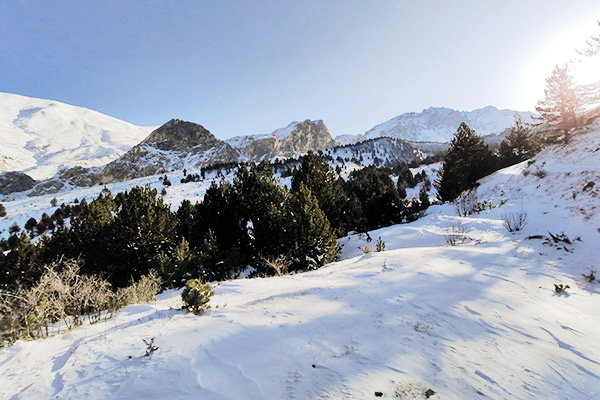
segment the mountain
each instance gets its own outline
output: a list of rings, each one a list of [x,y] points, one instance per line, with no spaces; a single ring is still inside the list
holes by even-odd
[[[223,281],[213,285],[215,294],[203,316],[182,311],[181,290],[167,290],[151,303],[131,305],[117,312],[113,318],[64,332],[64,325],[52,326],[52,338],[19,342],[0,350],[0,398],[23,399],[169,398],[174,399],[449,399],[597,399],[600,376],[600,343],[598,337],[598,300],[600,284],[584,278],[591,268],[598,270],[600,231],[600,162],[600,125],[577,133],[568,145],[552,145],[529,161],[509,167],[482,179],[477,190],[478,201],[489,205],[470,217],[457,217],[453,204],[432,205],[419,220],[369,232],[371,243],[364,233],[342,237],[339,260],[318,270],[291,275]],[[37,213],[50,199],[33,199],[25,204],[7,204],[9,215],[28,206]],[[525,213],[524,229],[511,233],[503,226],[508,217]],[[373,248],[378,237],[387,245],[384,251],[364,253],[361,248]],[[460,242],[449,246],[449,235],[460,236]],[[555,291],[556,284],[570,286],[564,293]],[[147,344],[151,339],[157,349],[149,353]],[[179,196],[179,192],[169,188],[169,196]],[[172,204],[180,204],[180,197],[171,197]]]
[[[422,141],[448,143],[453,137],[459,125],[463,122],[467,123],[479,136],[498,135],[514,124],[514,114],[519,114],[524,122],[533,122],[534,113],[528,112],[519,112],[511,110],[500,110],[492,106],[467,112],[445,108],[429,108],[419,113],[409,113],[403,114],[376,126],[361,135],[354,137],[354,141],[360,141],[364,138],[369,139],[380,137],[389,137],[416,142]],[[348,143],[353,139],[345,135],[342,140]]]
[[[253,161],[270,160],[276,157],[291,157],[300,154],[304,154],[310,151],[315,151],[324,150],[338,144],[332,137],[328,129],[322,120],[306,120],[303,122],[294,121],[287,126],[276,130],[269,134],[260,135],[240,136],[229,139],[227,143],[239,151],[245,161]]]
[[[102,183],[108,183],[163,173],[174,170],[197,169],[205,165],[238,161],[239,153],[228,144],[218,139],[201,125],[177,119],[173,119],[152,132],[149,136],[118,159],[107,165],[103,171]]]
[[[54,101],[27,97],[8,93],[0,93],[0,140],[3,144],[0,148],[0,172],[19,171],[37,180],[49,179],[61,170],[78,166],[87,168],[102,166],[116,159],[137,144],[152,131],[153,127],[140,127],[86,108],[78,107]]]

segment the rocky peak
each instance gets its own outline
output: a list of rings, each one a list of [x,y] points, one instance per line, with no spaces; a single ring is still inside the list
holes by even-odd
[[[178,119],[173,119],[152,132],[149,136],[140,143],[141,145],[146,144],[161,150],[168,151],[184,151],[199,146],[206,148],[210,148],[218,141],[215,136],[201,125]]]
[[[323,121],[319,120],[312,121],[307,119],[303,122],[293,122],[287,126],[276,130],[270,134],[251,136],[245,136],[233,138],[228,141],[234,148],[238,149],[245,158],[251,161],[258,161],[266,159],[271,159],[275,157],[288,157],[313,151],[324,150],[337,145]]]
[[[157,174],[164,173],[168,171],[186,168],[192,170],[210,164],[237,161],[239,153],[226,143],[215,138],[216,137],[201,125],[178,119],[172,119],[154,131],[138,145],[118,159],[107,165],[103,170],[102,183],[108,183]]]

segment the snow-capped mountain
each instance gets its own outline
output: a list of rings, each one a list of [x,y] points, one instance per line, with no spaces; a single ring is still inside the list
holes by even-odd
[[[268,160],[277,157],[289,157],[301,154],[305,154],[309,151],[318,151],[333,147],[337,144],[333,139],[328,129],[322,120],[315,120],[313,121],[308,119],[303,122],[294,121],[285,127],[276,130],[269,134],[242,136],[235,137],[227,140],[227,143],[239,151],[245,160],[252,161]]]
[[[52,178],[60,170],[77,166],[86,167],[103,166],[114,160],[145,138],[155,128],[151,127],[141,127],[91,110],[54,101],[27,97],[8,93],[0,93],[0,140],[3,144],[0,148],[0,172],[13,171],[21,171],[37,180]]]
[[[513,125],[515,114],[519,114],[525,123],[533,122],[534,113],[528,112],[519,112],[511,110],[500,110],[493,106],[489,106],[468,112],[455,110],[447,108],[428,108],[419,113],[409,113],[403,114],[376,126],[369,130],[363,135],[358,135],[353,139],[347,135],[341,137],[339,141],[349,142],[380,137],[390,137],[410,141],[438,142],[445,143],[450,142],[460,124],[465,121],[479,136],[496,135]]]

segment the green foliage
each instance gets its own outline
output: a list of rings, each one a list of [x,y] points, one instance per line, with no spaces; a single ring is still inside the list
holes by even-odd
[[[306,269],[317,269],[334,260],[339,250],[335,234],[330,225],[316,198],[306,186],[301,183],[288,202],[289,217],[286,231],[290,233],[289,239],[284,242],[287,246],[292,264],[289,270]],[[287,248],[282,248],[280,254],[284,254]]]
[[[204,284],[198,279],[189,279],[187,282],[181,294],[185,309],[196,314],[201,312],[206,309],[209,302],[214,293],[210,284],[208,283]]]
[[[363,225],[354,227],[354,230],[361,231],[365,231],[374,229],[392,224],[401,222],[404,209],[402,201],[390,176],[381,170],[370,166],[353,172],[347,184],[347,191],[355,195],[360,203],[364,219]]]
[[[438,173],[438,179],[435,184],[437,190],[439,199],[444,202],[453,200],[462,192],[475,186],[477,180],[485,176],[493,170],[494,164],[494,159],[492,154],[487,145],[484,144],[483,139],[464,123],[462,122],[450,144],[443,166]]]
[[[317,199],[319,206],[329,221],[331,226],[339,236],[343,236],[347,233],[348,229],[344,216],[344,206],[347,202],[347,198],[343,188],[343,184],[329,164],[324,156],[319,156],[312,152],[303,157],[301,166],[294,175],[292,182],[292,191],[297,192],[301,184],[305,185]]]
[[[501,167],[504,167],[516,164],[532,157],[541,149],[541,147],[537,140],[533,135],[530,128],[525,125],[518,114],[515,117],[515,124],[511,127],[510,134],[500,143],[499,154],[500,158],[499,162]]]
[[[541,128],[548,142],[556,142],[562,134],[564,143],[568,143],[572,132],[580,123],[580,115],[582,111],[582,102],[580,90],[575,84],[569,70],[568,66],[560,67],[556,65],[551,75],[546,79],[547,85],[544,99],[539,101],[536,110],[540,115],[541,124]]]
[[[378,237],[376,244],[376,251],[379,252],[385,251],[385,242],[380,238],[382,237]]]
[[[420,189],[419,194],[420,211],[421,210],[426,210],[430,205],[429,195],[428,192],[427,188],[425,184],[423,184]]]

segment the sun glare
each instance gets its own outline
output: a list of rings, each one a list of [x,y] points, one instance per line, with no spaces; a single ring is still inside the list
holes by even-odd
[[[578,84],[587,84],[594,83],[600,80],[600,55],[593,57],[586,57],[579,61],[573,62],[572,72],[574,80]]]

